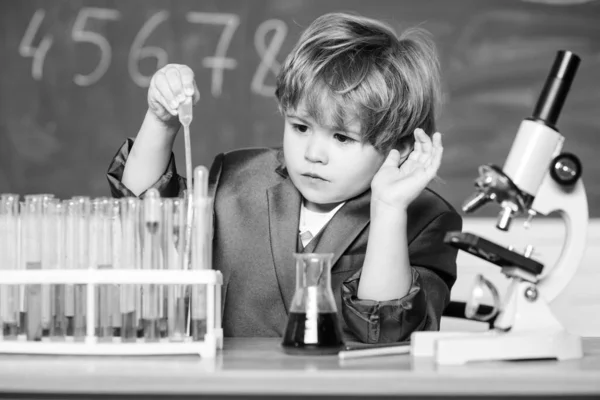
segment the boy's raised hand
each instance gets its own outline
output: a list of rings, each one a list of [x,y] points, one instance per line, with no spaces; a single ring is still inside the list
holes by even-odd
[[[149,109],[159,120],[168,125],[178,124],[177,111],[180,104],[188,97],[192,97],[194,105],[199,100],[200,94],[194,78],[194,73],[188,66],[177,64],[168,64],[156,72],[153,76],[151,80],[148,92],[148,103]]]
[[[403,163],[400,154],[396,149],[391,151],[374,177],[371,184],[372,194],[372,206],[382,205],[386,208],[390,207],[404,212],[408,206],[422,191],[435,176],[440,166],[443,152],[441,134],[437,131],[431,139],[422,129],[418,128],[414,131],[415,143],[414,148]]]

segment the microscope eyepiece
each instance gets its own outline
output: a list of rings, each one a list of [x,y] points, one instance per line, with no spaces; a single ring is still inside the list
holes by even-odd
[[[556,130],[556,124],[562,108],[580,62],[580,57],[569,51],[562,50],[558,52],[553,65],[547,78],[540,96],[535,107],[531,120],[538,121]]]

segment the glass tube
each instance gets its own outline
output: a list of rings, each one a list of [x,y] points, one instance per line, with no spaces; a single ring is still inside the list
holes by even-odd
[[[23,250],[22,252],[26,270],[38,270],[42,268],[42,253],[43,229],[39,229],[43,222],[43,201],[41,197],[34,195],[27,195],[25,198],[25,207],[22,216],[22,242]],[[28,341],[40,341],[42,337],[42,296],[41,285],[37,284],[25,285],[25,333]]]
[[[18,269],[19,243],[19,196],[15,194],[2,194],[0,197],[0,269]],[[2,325],[2,335],[5,340],[16,340],[19,333],[20,289],[18,285],[0,285],[0,322]]]
[[[25,200],[19,202],[18,225],[18,245],[17,268],[22,270],[25,269],[24,246],[23,236],[24,222],[26,211]],[[18,285],[19,296],[19,320],[18,318],[19,332],[19,336],[26,336],[26,285]]]
[[[184,250],[183,241],[183,233],[185,217],[185,207],[180,200],[167,198],[163,203],[163,215],[164,227],[163,234],[164,264],[165,268],[172,270],[177,270],[182,269],[183,265],[182,255]],[[185,292],[185,285],[169,285],[167,289],[167,307],[168,337],[170,341],[183,341],[186,333]]]
[[[52,231],[52,227],[53,221],[51,215],[52,202],[56,201],[54,199],[42,200],[42,215],[39,227],[42,231],[41,254],[41,269],[48,269],[52,268],[53,258],[52,252],[55,247],[55,237]],[[50,326],[51,300],[50,285],[41,285],[42,324],[43,332],[43,336],[46,337],[49,335]]]
[[[144,225],[143,264],[143,269],[160,269],[160,235],[162,227],[161,219],[160,204],[161,199],[156,189],[151,189],[146,192],[143,202],[144,216],[143,221]],[[142,317],[145,341],[150,342],[156,341],[160,338],[159,325],[159,311],[160,301],[158,285],[154,284],[143,285],[143,292]]]
[[[204,166],[195,167],[194,174],[194,180],[193,207],[194,213],[192,257],[192,269],[208,269],[212,268],[212,198],[208,196],[208,170]],[[207,328],[207,316],[206,285],[194,285],[192,289],[191,308],[191,331],[193,340],[204,340]]]
[[[112,269],[112,234],[111,223],[112,203],[108,198],[102,197],[93,200],[91,205],[90,228],[90,264],[92,268],[103,269]],[[112,341],[113,328],[112,325],[112,285],[102,284],[95,287],[95,301],[96,323],[95,334],[100,341]]]
[[[165,204],[170,202],[171,199],[160,199],[160,227],[158,241],[158,245],[159,251],[157,255],[158,259],[157,268],[164,269],[168,269],[169,267],[166,256],[167,248],[165,248],[165,236],[168,235],[166,224],[168,219],[167,213],[165,210]],[[160,339],[168,337],[168,289],[171,285],[162,285],[162,284],[157,287],[158,293],[158,315],[159,335]]]
[[[141,202],[138,198],[132,197],[120,198],[121,208],[121,235],[122,239],[121,256],[121,268],[128,269],[141,269],[141,263],[140,218]],[[136,340],[139,323],[139,289],[138,285],[121,285],[120,290],[121,335],[121,340],[125,342],[131,342]]]
[[[56,269],[61,269],[66,268],[65,245],[65,210],[64,203],[57,199],[51,199],[46,206],[46,218],[47,227],[46,232],[45,249],[44,263],[43,268]],[[49,303],[49,311],[50,319],[49,334],[52,340],[63,341],[65,338],[67,327],[65,311],[65,284],[50,284]]]
[[[53,257],[51,253],[55,250],[55,243],[56,239],[54,234],[52,231],[52,219],[48,213],[48,208],[50,207],[50,203],[58,201],[52,194],[38,194],[37,197],[41,199],[42,205],[42,218],[41,223],[39,226],[42,230],[41,268],[46,269],[51,268],[49,260]],[[51,310],[50,293],[51,289],[49,284],[42,284],[41,287],[42,323],[42,337],[48,337],[50,333],[51,316],[50,314]]]
[[[122,245],[121,222],[121,204],[119,199],[110,199],[110,213],[109,217],[110,221],[110,231],[112,247],[112,264],[114,269],[122,269]],[[113,337],[120,337],[121,333],[120,293],[119,285],[116,284],[112,286],[111,294],[112,292],[112,317]]]
[[[79,210],[78,209],[79,205],[75,199],[63,200],[65,211],[65,269],[76,269],[78,256],[77,245],[77,231]],[[66,283],[64,299],[65,315],[67,323],[67,336],[73,337],[75,329],[75,285]]]
[[[91,202],[90,198],[85,196],[79,196],[71,198],[75,201],[76,208],[74,246],[75,248],[75,268],[80,269],[87,269],[91,267],[90,258],[90,226]],[[73,336],[76,341],[81,341],[85,340],[86,334],[87,284],[78,284],[74,286],[74,305],[73,328]]]

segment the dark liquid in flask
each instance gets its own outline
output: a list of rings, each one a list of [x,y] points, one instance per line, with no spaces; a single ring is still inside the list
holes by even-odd
[[[317,355],[336,354],[343,348],[343,343],[338,318],[336,313],[314,313],[316,314],[296,313],[293,312],[289,314],[288,323],[282,344],[284,352],[288,354],[303,355]],[[317,343],[305,343],[305,335],[308,330],[315,329],[315,318],[316,320],[316,329]]]

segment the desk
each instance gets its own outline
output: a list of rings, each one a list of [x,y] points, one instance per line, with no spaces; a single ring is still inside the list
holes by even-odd
[[[89,398],[86,394],[95,393],[97,398],[102,394],[138,394],[140,399],[160,395],[170,398],[180,395],[246,397],[250,395],[293,395],[297,398],[309,395],[337,395],[346,399],[348,395],[396,397],[408,395],[432,396],[449,395],[479,395],[486,394],[496,396],[534,395],[542,397],[549,395],[580,395],[599,398],[600,394],[600,338],[584,339],[585,358],[579,360],[565,361],[530,361],[474,363],[461,366],[439,367],[427,359],[412,360],[409,355],[392,356],[341,361],[335,356],[289,356],[282,353],[279,346],[280,339],[252,339],[232,338],[225,341],[224,349],[213,361],[192,356],[131,358],[111,357],[61,357],[10,355],[0,355],[0,393],[19,394],[18,398],[27,398],[23,394],[32,394],[37,400],[47,395],[52,398],[66,398],[69,393]]]

